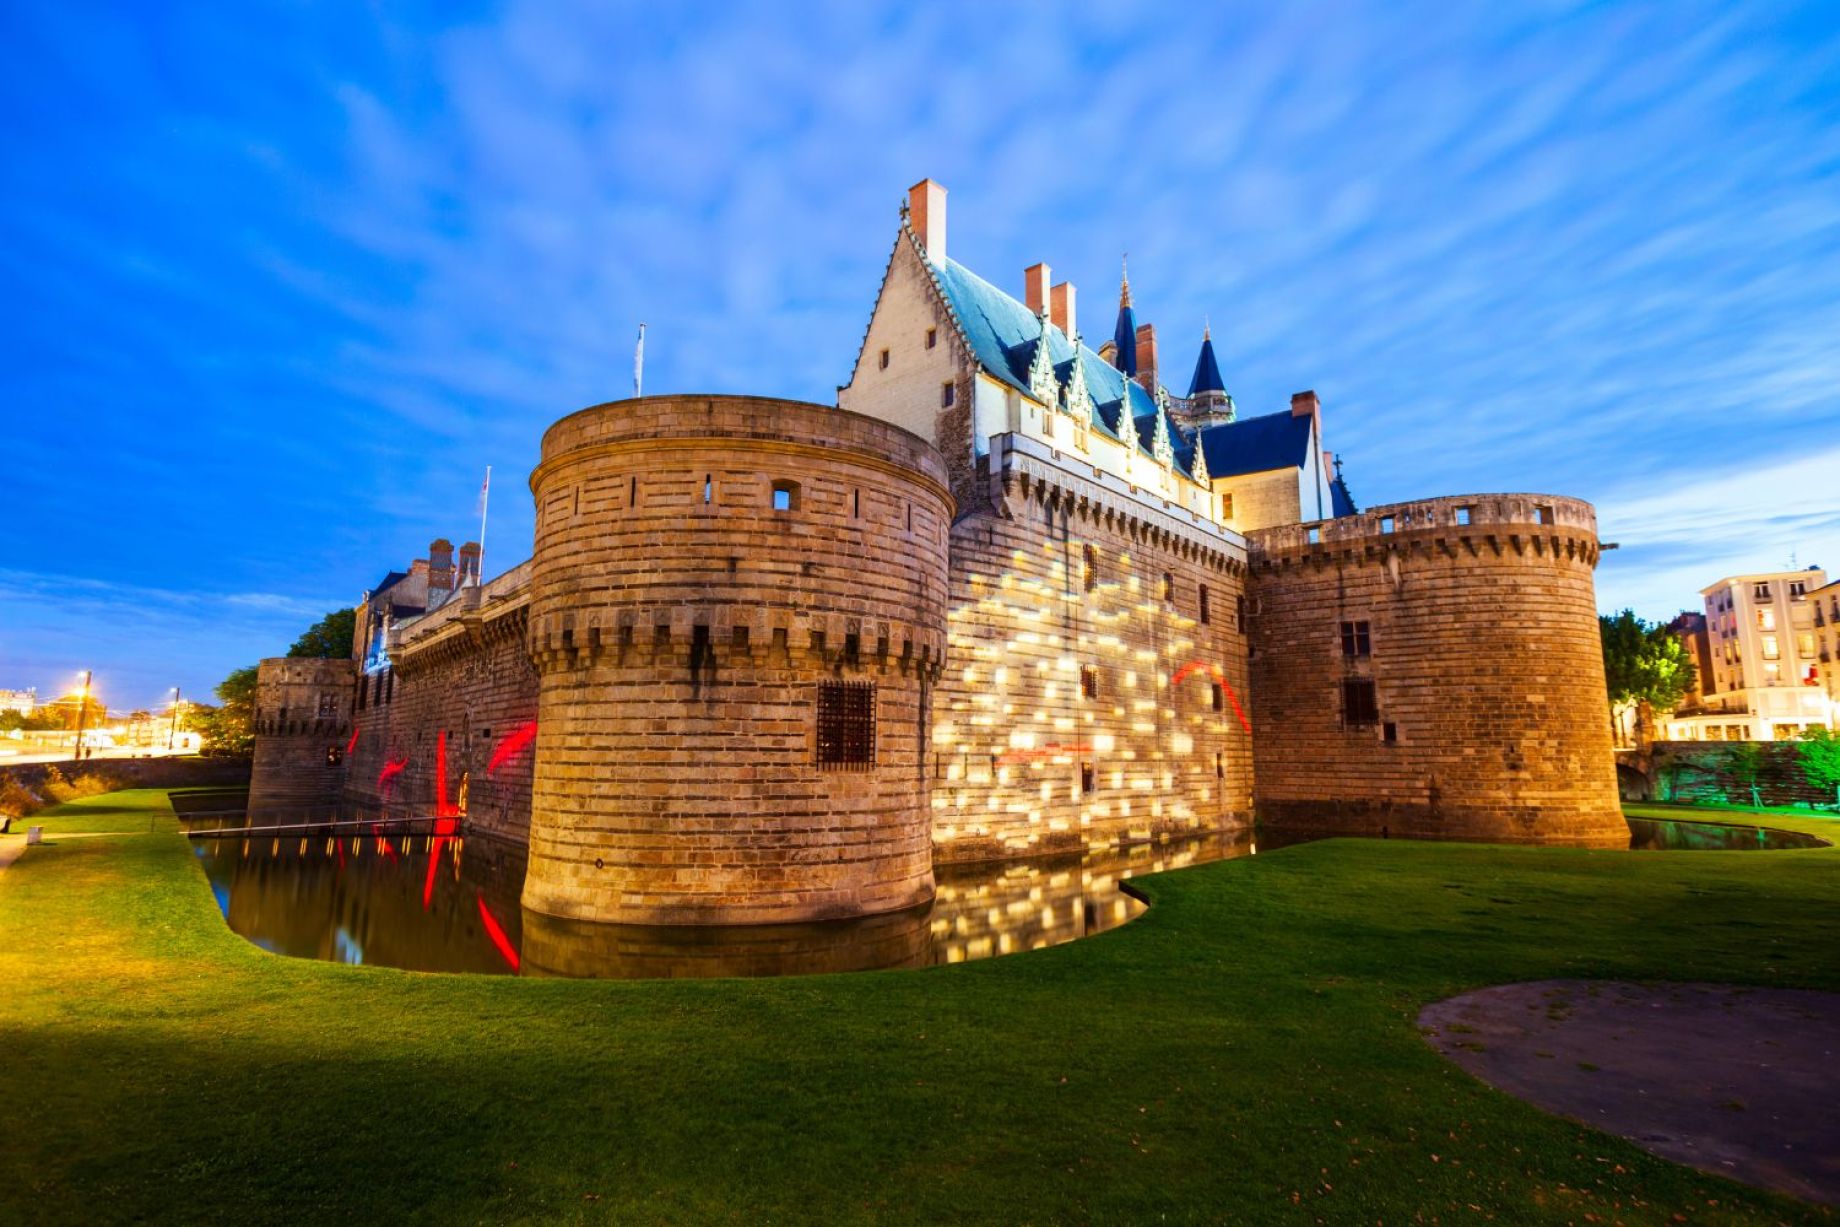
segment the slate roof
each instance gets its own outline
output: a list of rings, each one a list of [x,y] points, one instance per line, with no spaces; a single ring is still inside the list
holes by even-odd
[[[1188,395],[1193,397],[1202,392],[1225,392],[1224,382],[1221,375],[1209,334],[1205,332]]]
[[[1041,334],[1040,320],[1024,304],[951,259],[927,262],[982,369],[1020,391],[1031,395],[1028,374]],[[1149,430],[1135,430],[1138,450],[1149,456],[1157,404],[1141,385],[1127,379],[1083,342],[1080,351],[1084,377],[1094,406],[1092,427],[1115,440],[1128,441],[1123,429],[1126,419],[1135,427],[1140,419],[1148,419]],[[1057,377],[1064,385],[1071,371],[1073,346],[1061,328],[1051,324],[1048,329],[1049,349]],[[1129,414],[1120,412],[1128,394]],[[1185,463],[1183,473],[1193,476]]]
[[[1206,427],[1201,433],[1207,470],[1212,478],[1221,478],[1301,466],[1307,462],[1311,445],[1311,417],[1282,412]]]
[[[389,571],[373,590],[373,595],[380,595],[386,592],[395,585],[407,579],[408,573],[393,571]]]
[[[1359,514],[1358,510],[1343,478],[1339,474],[1330,484],[1331,506],[1331,516],[1337,518]]]

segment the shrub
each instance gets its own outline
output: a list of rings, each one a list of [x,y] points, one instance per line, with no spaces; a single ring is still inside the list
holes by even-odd
[[[46,805],[44,800],[10,773],[0,773],[0,816],[24,817],[36,812]]]
[[[112,778],[97,772],[84,772],[68,780],[56,767],[47,770],[43,786],[44,792],[51,802],[61,803],[98,795],[112,790],[118,785]]]

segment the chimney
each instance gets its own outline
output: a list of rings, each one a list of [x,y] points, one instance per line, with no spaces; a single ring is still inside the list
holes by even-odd
[[[908,198],[909,223],[929,259],[936,264],[943,264],[947,257],[946,234],[946,189],[929,179],[923,179],[909,189]]]
[[[1291,401],[1291,411],[1293,416],[1308,416],[1315,420],[1315,427],[1320,438],[1321,427],[1320,416],[1321,407],[1319,398],[1313,390],[1293,394]]]
[[[1024,270],[1025,286],[1025,301],[1030,311],[1038,315],[1048,306],[1050,275],[1049,266],[1045,263],[1037,263]]]
[[[1135,331],[1135,354],[1139,383],[1154,394],[1157,384],[1157,358],[1155,333],[1153,324],[1146,323],[1138,326]]]
[[[471,581],[477,583],[480,578],[481,552],[482,546],[477,542],[470,541],[463,544],[459,549],[460,565],[460,574],[457,585]]]
[[[1072,282],[1063,282],[1052,287],[1049,298],[1051,322],[1058,327],[1071,339],[1075,334],[1076,310],[1076,291]]]
[[[431,589],[444,589],[453,587],[453,547],[451,542],[444,538],[439,538],[431,542],[429,549],[429,585]]]

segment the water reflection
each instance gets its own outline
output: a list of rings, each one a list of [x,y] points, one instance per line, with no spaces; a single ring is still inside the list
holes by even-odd
[[[1638,850],[1773,850],[1830,846],[1827,842],[1814,836],[1786,830],[1740,825],[1724,825],[1698,821],[1627,818],[1631,833],[1630,848]]]
[[[852,921],[770,926],[631,926],[580,923],[524,911],[519,904],[526,860],[524,848],[487,838],[365,834],[198,837],[194,848],[231,929],[262,948],[286,955],[423,970],[614,978],[789,975],[923,966],[991,957],[1054,945],[1114,928],[1142,912],[1144,905],[1122,888],[1130,877],[1252,853],[1251,834],[1213,835],[1045,860],[939,867],[937,897],[929,907]]]

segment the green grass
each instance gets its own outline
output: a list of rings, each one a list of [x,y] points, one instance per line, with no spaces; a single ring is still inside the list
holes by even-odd
[[[1705,979],[1840,989],[1840,851],[1648,854],[1335,840],[1141,880],[1154,905],[1141,920],[1096,938],[1034,953],[926,971],[752,981],[580,982],[428,975],[272,957],[230,934],[156,796],[135,792],[46,822],[164,828],[32,849],[0,882],[0,1221],[578,1220],[632,1222],[1409,1222],[1413,1217],[1511,1222],[1773,1222],[1817,1219],[1823,1212],[1677,1166],[1491,1091],[1434,1055],[1413,1023],[1423,1004],[1483,984],[1558,976]]]

